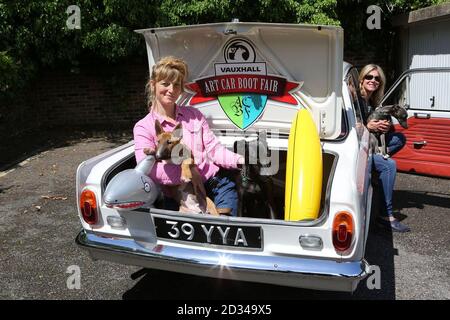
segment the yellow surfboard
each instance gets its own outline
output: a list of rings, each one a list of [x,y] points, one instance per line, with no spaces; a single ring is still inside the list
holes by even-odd
[[[321,198],[323,169],[322,158],[322,152],[319,135],[315,124],[310,113],[307,109],[302,108],[297,114],[290,131],[288,145],[286,170],[285,211],[285,221],[313,220],[317,218],[319,214]]]

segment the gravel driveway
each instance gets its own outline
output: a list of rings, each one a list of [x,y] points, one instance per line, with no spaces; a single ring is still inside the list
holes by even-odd
[[[129,136],[113,140],[101,137],[74,140],[64,145],[41,152],[7,171],[0,172],[0,299],[191,299],[195,298],[204,299],[216,298],[275,299],[346,298],[361,299],[450,299],[450,180],[403,174],[398,174],[394,198],[397,209],[401,210],[401,216],[413,231],[407,234],[393,234],[375,226],[371,227],[366,257],[370,264],[379,266],[381,271],[381,289],[368,290],[364,280],[352,296],[339,293],[329,293],[259,284],[204,278],[138,268],[91,260],[86,253],[75,245],[74,239],[81,227],[76,211],[75,188],[75,172],[80,162],[128,141]],[[71,273],[67,273],[69,266],[78,266],[81,273],[80,289],[68,289],[67,281]]]

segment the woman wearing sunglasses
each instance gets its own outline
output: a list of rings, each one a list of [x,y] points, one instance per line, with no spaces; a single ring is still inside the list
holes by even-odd
[[[396,172],[396,164],[394,160],[390,158],[386,159],[380,154],[373,154],[373,159],[374,169],[378,174],[379,181],[382,187],[381,190],[384,207],[384,215],[379,217],[379,222],[385,226],[389,226],[394,232],[409,232],[410,228],[401,223],[394,217],[392,201]],[[362,111],[366,120],[368,115],[378,107],[384,94],[386,79],[383,70],[378,65],[370,64],[362,68],[359,76],[360,86],[360,91],[362,99]],[[379,132],[386,133],[386,141],[388,154],[392,155],[399,151],[404,145],[406,140],[403,134],[390,132],[392,125],[390,121],[384,120],[371,120],[365,124],[367,129],[372,132]]]

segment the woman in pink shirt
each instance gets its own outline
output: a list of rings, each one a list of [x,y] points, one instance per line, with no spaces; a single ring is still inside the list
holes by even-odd
[[[198,175],[193,171],[192,183],[195,189],[205,190],[208,197],[213,200],[220,214],[236,216],[238,197],[234,180],[231,174],[226,169],[237,169],[245,162],[243,157],[230,151],[220,143],[211,130],[203,114],[195,108],[178,106],[176,102],[183,90],[188,71],[187,65],[183,60],[173,57],[165,57],[153,66],[151,76],[147,86],[150,109],[148,115],[137,122],[134,128],[135,156],[138,164],[145,157],[144,148],[155,150],[157,143],[157,137],[155,129],[155,123],[158,119],[163,130],[167,132],[173,131],[176,126],[181,122],[183,133],[182,141],[191,151],[198,169]],[[164,186],[180,185],[181,169],[180,165],[163,162],[157,162],[150,173],[150,177],[156,182]],[[163,188],[165,196],[165,209],[178,210],[178,205],[170,196],[169,188]]]

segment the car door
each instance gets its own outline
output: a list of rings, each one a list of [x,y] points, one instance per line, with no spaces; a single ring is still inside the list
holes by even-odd
[[[407,140],[404,148],[394,155],[399,171],[409,172],[442,177],[450,177],[450,68],[426,68],[422,69],[412,69],[405,71],[388,91],[381,104],[386,105],[397,103],[407,108],[408,114],[408,129],[404,129],[394,120],[395,131],[404,133]]]
[[[357,173],[357,190],[360,198],[361,210],[365,215],[363,218],[364,223],[365,237],[364,241],[366,242],[369,228],[370,214],[370,209],[372,196],[371,179],[372,165],[371,156],[369,148],[369,133],[364,124],[361,108],[358,96],[360,91],[358,77],[358,72],[356,68],[351,68],[345,78],[345,82],[354,114],[355,122],[355,130],[357,135],[359,147],[358,146]]]

